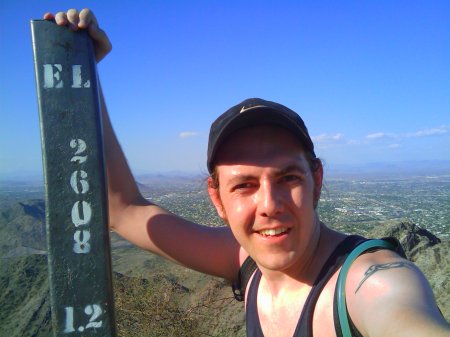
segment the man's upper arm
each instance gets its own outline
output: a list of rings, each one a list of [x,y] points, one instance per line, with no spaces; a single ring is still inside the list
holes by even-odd
[[[409,336],[450,336],[450,327],[441,314],[437,307],[431,287],[422,272],[411,262],[399,257],[394,253],[389,251],[380,251],[363,257],[351,270],[352,276],[347,283],[346,288],[349,313],[357,327],[364,336]]]
[[[122,214],[119,225],[115,227],[115,231],[129,241],[142,248],[167,258],[172,261],[198,271],[231,280],[237,277],[240,264],[240,247],[228,227],[208,227],[191,222],[167,211],[156,205],[148,204],[130,205]]]

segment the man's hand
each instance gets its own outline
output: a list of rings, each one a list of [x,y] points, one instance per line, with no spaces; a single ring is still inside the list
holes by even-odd
[[[112,50],[112,45],[108,37],[104,31],[100,29],[96,18],[93,12],[88,9],[84,9],[79,12],[75,9],[70,9],[66,12],[58,12],[55,16],[51,13],[46,13],[43,18],[46,20],[55,20],[56,24],[63,26],[67,26],[71,29],[75,31],[79,29],[87,29],[93,41],[95,50],[95,56],[98,63],[102,59]]]

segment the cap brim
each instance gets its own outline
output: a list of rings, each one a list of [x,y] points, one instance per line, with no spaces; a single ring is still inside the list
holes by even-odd
[[[277,110],[269,107],[260,107],[246,110],[230,119],[225,124],[220,127],[220,133],[214,135],[215,141],[212,148],[208,149],[208,158],[209,160],[207,164],[209,172],[212,172],[213,168],[213,163],[217,153],[224,140],[234,133],[242,129],[254,126],[263,125],[279,126],[286,129],[294,134],[299,139],[301,143],[309,149],[308,141],[306,135],[304,135],[304,131],[297,125],[297,121],[293,120],[286,113],[281,113]]]

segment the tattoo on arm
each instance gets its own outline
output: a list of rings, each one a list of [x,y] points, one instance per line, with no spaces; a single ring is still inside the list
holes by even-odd
[[[382,270],[386,270],[398,268],[408,268],[413,269],[413,264],[409,262],[405,262],[401,261],[403,262],[388,263],[384,264],[377,264],[370,266],[367,270],[364,275],[364,277],[360,283],[355,291],[355,295],[365,281],[371,276],[378,271]]]

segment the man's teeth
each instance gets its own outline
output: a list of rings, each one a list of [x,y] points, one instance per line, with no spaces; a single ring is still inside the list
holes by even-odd
[[[281,234],[287,232],[288,229],[286,228],[278,228],[274,229],[271,229],[261,230],[259,233],[265,236],[273,236]]]

